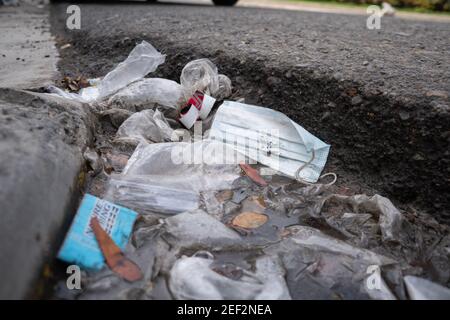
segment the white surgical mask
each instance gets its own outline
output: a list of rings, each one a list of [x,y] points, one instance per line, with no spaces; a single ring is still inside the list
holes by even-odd
[[[209,133],[209,138],[220,141],[231,146],[237,151],[260,163],[291,177],[314,184],[318,180],[327,160],[330,146],[313,135],[282,113],[271,109],[229,101],[225,101],[218,109]]]

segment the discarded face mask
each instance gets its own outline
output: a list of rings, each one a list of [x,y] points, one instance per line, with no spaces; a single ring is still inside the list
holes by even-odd
[[[58,258],[66,262],[74,264],[86,269],[99,270],[104,266],[104,257],[100,249],[90,224],[91,218],[96,217],[100,223],[101,228],[107,232],[107,233],[121,250],[124,250],[129,238],[135,220],[138,214],[131,210],[87,194],[84,197],[62,246],[58,254]]]
[[[82,89],[77,93],[68,93],[63,90],[52,86],[49,89],[52,93],[65,98],[82,102],[90,103],[96,100],[101,100],[123,88],[133,82],[143,78],[149,73],[155,71],[157,67],[165,61],[165,56],[158,52],[152,45],[143,40],[140,44],[136,45],[127,58],[127,59],[120,63],[100,80],[96,82],[96,86],[93,86]]]
[[[209,133],[209,138],[215,140],[223,142],[246,156],[286,175],[308,183],[314,183],[318,180],[327,160],[330,146],[313,135],[282,113],[271,109],[229,101],[225,101],[218,109]]]
[[[190,129],[198,118],[205,120],[208,116],[212,109],[216,100],[212,97],[206,94],[197,91],[189,100],[186,106],[180,110],[179,121],[188,129]]]
[[[267,258],[261,258],[256,261],[256,272],[254,273],[242,269],[242,276],[237,280],[229,278],[213,270],[212,265],[214,261],[210,256],[204,258],[205,254],[198,254],[191,257],[184,256],[176,261],[170,273],[169,287],[176,299],[198,299],[219,300],[223,299],[256,300],[267,300],[290,299],[290,295],[285,283],[282,272],[275,262]]]

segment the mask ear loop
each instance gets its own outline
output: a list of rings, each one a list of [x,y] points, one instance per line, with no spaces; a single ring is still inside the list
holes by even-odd
[[[312,163],[315,158],[315,151],[316,150],[312,149],[312,156],[310,160],[298,168],[295,174],[295,177],[297,181],[306,185],[315,185],[318,183],[311,183],[304,180],[300,177],[300,172],[306,167],[310,164]],[[319,177],[319,180],[325,177],[330,176],[334,176],[333,180],[329,183],[325,184],[325,186],[330,186],[336,183],[337,179],[337,175],[333,172],[329,172],[329,173],[324,174]]]

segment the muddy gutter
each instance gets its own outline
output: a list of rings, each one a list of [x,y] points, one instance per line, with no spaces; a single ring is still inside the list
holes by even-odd
[[[139,40],[147,40],[168,54],[166,63],[156,71],[156,76],[178,80],[180,67],[193,59],[207,56],[231,79],[236,90],[235,97],[245,97],[246,102],[265,106],[281,111],[332,146],[327,171],[335,171],[340,175],[339,183],[364,192],[376,191],[392,199],[402,208],[430,212],[441,221],[449,223],[448,207],[450,203],[446,191],[448,183],[450,128],[450,110],[444,63],[447,58],[430,51],[428,68],[429,82],[419,73],[423,66],[412,65],[413,55],[401,57],[403,65],[397,68],[393,59],[380,51],[373,48],[362,54],[358,46],[341,51],[336,49],[327,32],[322,31],[321,44],[313,40],[309,34],[300,33],[298,41],[304,43],[296,58],[291,57],[296,49],[276,48],[278,41],[274,37],[275,31],[268,31],[266,43],[254,41],[262,36],[257,30],[253,36],[233,31],[226,32],[220,44],[214,30],[197,29],[188,21],[195,18],[197,13],[189,13],[190,8],[181,6],[189,19],[173,25],[169,13],[175,6],[152,6],[152,10],[141,19],[147,21],[154,15],[164,16],[166,26],[127,21],[126,15],[133,16],[141,6],[121,6],[122,14],[112,26],[107,17],[112,15],[114,9],[92,5],[86,16],[84,30],[69,32],[63,28],[59,7],[52,7],[53,32],[59,36],[59,46],[72,42],[73,47],[61,51],[60,69],[67,75],[76,75],[82,71],[85,76],[93,77],[103,74],[124,57]],[[293,19],[292,15],[301,15],[305,19],[326,19],[319,14],[286,12],[267,10],[263,13],[274,19]],[[394,54],[402,49],[395,43],[402,37],[385,33],[380,35],[368,34],[375,40],[389,41]],[[255,9],[243,9],[227,13],[245,16],[253,24],[250,15],[260,13]],[[174,31],[184,27],[185,23],[194,29],[186,40]],[[214,12],[216,24],[220,24],[217,16],[223,14],[210,8],[194,7],[203,14]],[[377,59],[362,62],[362,56],[369,54],[375,55]],[[400,82],[402,68],[413,68]],[[191,46],[198,38],[201,45]],[[237,30],[244,25],[233,26],[226,25]],[[412,24],[417,29],[429,27]],[[104,28],[108,29],[108,34],[101,33]],[[342,43],[350,41],[345,35]],[[390,26],[389,33],[393,33],[394,26]],[[436,47],[446,44],[438,41]],[[345,16],[350,21],[357,18]],[[317,56],[307,54],[316,51]]]

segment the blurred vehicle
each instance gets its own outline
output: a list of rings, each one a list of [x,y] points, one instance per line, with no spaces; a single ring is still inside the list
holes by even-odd
[[[212,0],[213,3],[218,6],[231,6],[235,5],[238,1],[239,0]],[[159,0],[146,0],[149,2],[156,2]]]
[[[215,5],[220,6],[232,6],[236,4],[239,0],[211,0]],[[50,0],[50,2],[56,2],[54,3],[61,2],[71,2],[73,1],[67,0]],[[16,1],[14,0],[0,0],[0,5],[4,3]],[[84,2],[89,2],[89,0],[78,0],[73,2],[77,2],[81,3]],[[154,3],[158,2],[158,0],[145,0],[148,2]]]

